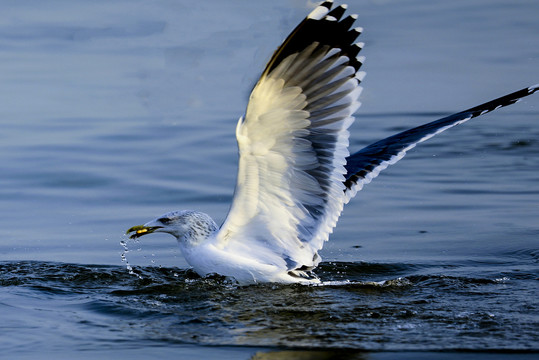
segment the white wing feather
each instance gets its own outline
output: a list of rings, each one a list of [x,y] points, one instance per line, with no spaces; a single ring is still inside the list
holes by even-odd
[[[293,52],[289,50],[304,40],[303,36],[312,36],[316,39],[318,27],[327,26],[350,35],[352,42],[359,33],[336,21],[334,15],[321,18],[307,17],[277,51],[251,94],[245,117],[239,120],[236,131],[240,157],[236,189],[231,209],[217,236],[218,245],[229,250],[246,251],[258,249],[247,254],[262,262],[271,263],[290,270],[315,267],[319,261],[318,252],[336,224],[344,203],[345,160],[348,155],[348,128],[354,120],[352,116],[360,104],[357,100],[361,91],[359,84],[364,74],[357,71],[361,64],[355,57],[361,45],[323,43],[314,40]],[[314,14],[322,14],[324,10],[317,9]],[[328,29],[320,28],[320,35]]]

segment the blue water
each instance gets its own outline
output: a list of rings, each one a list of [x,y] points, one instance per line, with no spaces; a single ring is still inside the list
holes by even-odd
[[[234,131],[237,118],[243,113],[249,92],[274,48],[309,10],[307,2],[278,0],[270,2],[220,1],[189,2],[177,1],[49,1],[2,2],[0,25],[0,227],[0,352],[7,358],[99,358],[272,359],[373,358],[468,358],[533,357],[539,349],[539,171],[539,95],[448,131],[413,150],[401,162],[382,173],[347,206],[336,229],[321,254],[324,260],[318,274],[329,285],[318,287],[268,285],[240,288],[220,277],[201,279],[189,270],[172,237],[158,234],[133,243],[122,235],[127,228],[174,209],[197,209],[222,222],[228,210],[235,182],[237,158]],[[359,14],[367,75],[356,122],[351,130],[351,150],[403,130],[539,82],[539,2],[522,0],[388,1],[348,1],[350,10]]]

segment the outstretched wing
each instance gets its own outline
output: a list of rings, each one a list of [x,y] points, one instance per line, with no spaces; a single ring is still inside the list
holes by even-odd
[[[346,158],[348,154],[348,128],[354,120],[352,115],[360,105],[358,99],[361,89],[359,85],[364,73],[358,72],[363,60],[357,56],[363,44],[354,42],[361,31],[360,27],[351,29],[357,15],[343,17],[347,5],[332,8],[332,1],[325,1],[303,20],[276,51],[266,67],[251,94],[245,117],[238,122],[236,133],[240,155],[237,184],[231,209],[217,236],[219,246],[239,251],[250,251],[249,257],[264,256],[264,261],[291,269],[315,267],[319,260],[317,253],[335,225],[343,207]]]
[[[404,157],[407,151],[413,148],[418,144],[452,127],[489,112],[514,103],[527,96],[539,90],[539,84],[537,84],[458,113],[443,118],[397,134],[376,142],[347,157],[346,171],[345,194],[347,203],[366,184],[376,177],[380,172]]]

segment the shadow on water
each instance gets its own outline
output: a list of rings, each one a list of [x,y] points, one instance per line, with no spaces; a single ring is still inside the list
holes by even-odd
[[[509,263],[496,273],[483,276],[450,275],[455,268],[466,269],[474,264],[464,264],[441,266],[409,264],[341,263],[323,263],[317,271],[324,283],[317,286],[268,284],[240,287],[234,281],[218,276],[200,277],[191,270],[174,268],[138,267],[132,269],[138,276],[129,273],[125,268],[112,266],[92,266],[36,262],[11,262],[0,264],[0,285],[7,294],[0,305],[17,311],[23,322],[38,327],[44,312],[37,312],[37,318],[31,311],[46,309],[50,316],[72,314],[77,322],[77,335],[64,330],[75,341],[98,340],[97,345],[142,341],[165,344],[189,344],[219,346],[246,346],[283,347],[297,349],[359,349],[367,351],[388,350],[514,350],[523,351],[537,349],[537,305],[533,298],[537,288],[529,281],[530,273],[522,281],[522,274]],[[25,304],[17,303],[24,296]]]

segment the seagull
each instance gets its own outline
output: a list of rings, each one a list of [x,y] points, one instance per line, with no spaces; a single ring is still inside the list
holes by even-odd
[[[324,1],[313,10],[290,34],[273,54],[251,93],[245,114],[237,121],[236,132],[239,154],[237,182],[230,210],[222,225],[218,226],[209,215],[194,210],[172,211],[142,225],[132,227],[125,233],[133,239],[152,233],[168,233],[175,237],[186,260],[199,275],[217,274],[233,278],[241,285],[270,282],[285,283],[316,283],[321,282],[313,271],[321,261],[319,252],[335,227],[344,205],[383,170],[403,158],[407,152],[418,144],[452,127],[504,106],[510,105],[538,90],[539,84],[512,93],[486,103],[380,140],[350,155],[348,150],[349,128],[360,105],[358,99],[362,89],[360,85],[365,73],[360,70],[365,58],[358,55],[364,44],[355,40],[362,32],[362,27],[353,27],[358,15],[345,16],[347,5],[333,6],[333,1]]]

